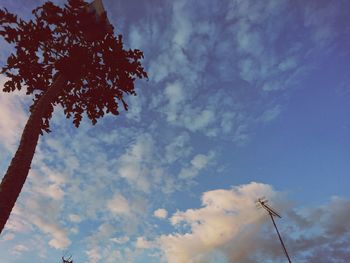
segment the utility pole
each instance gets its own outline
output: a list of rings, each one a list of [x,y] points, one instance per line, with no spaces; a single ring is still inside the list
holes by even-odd
[[[264,208],[268,213],[269,214],[274,226],[278,236],[284,252],[287,258],[289,263],[293,263],[292,262],[288,254],[287,250],[280,234],[274,219],[274,216],[281,218],[281,216],[270,207],[266,204],[269,201],[264,198],[259,198],[256,202],[258,206],[258,208]]]

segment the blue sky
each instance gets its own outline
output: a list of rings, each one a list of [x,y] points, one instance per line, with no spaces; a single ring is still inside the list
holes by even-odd
[[[79,129],[74,128],[71,120],[66,120],[60,108],[56,108],[51,124],[52,133],[44,135],[40,140],[28,179],[0,241],[1,261],[12,263],[23,262],[58,262],[62,255],[73,255],[74,262],[193,263],[223,263],[286,262],[268,216],[256,207],[254,201],[264,195],[283,216],[277,221],[293,262],[337,263],[348,262],[350,257],[350,195],[348,190],[350,169],[350,25],[348,15],[349,1],[312,0],[220,1],[175,0],[123,1],[104,0],[108,16],[117,33],[123,34],[126,47],[143,49],[145,57],[143,62],[149,75],[149,81],[137,81],[137,96],[128,98],[130,109],[118,117],[106,116],[95,127],[85,120]],[[0,93],[0,170],[3,175],[14,152],[27,117],[30,100],[22,93],[8,94]],[[31,10],[45,1],[20,1],[0,0],[0,6],[29,19]],[[1,40],[0,61],[2,66],[11,48]],[[7,80],[1,75],[0,86]]]

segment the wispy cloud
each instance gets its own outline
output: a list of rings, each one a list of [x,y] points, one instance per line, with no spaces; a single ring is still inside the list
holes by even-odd
[[[272,105],[264,102],[270,96],[274,98],[280,96],[279,91],[294,88],[305,72],[312,67],[309,41],[313,34],[308,35],[308,41],[300,41],[296,24],[304,30],[317,31],[308,24],[318,24],[305,21],[303,16],[295,22],[292,18],[299,11],[298,7],[288,1],[270,1],[263,4],[250,1],[233,1],[226,5],[217,5],[214,12],[207,12],[209,6],[203,6],[196,2],[177,1],[171,4],[172,10],[166,9],[169,28],[165,30],[155,30],[157,37],[162,39],[161,48],[153,55],[149,66],[151,82],[160,89],[155,92],[150,109],[160,112],[169,124],[178,127],[185,128],[194,133],[199,132],[211,137],[224,136],[239,144],[249,141],[250,132],[256,125],[255,119],[260,112],[267,112]],[[155,16],[141,24],[132,26],[130,40],[150,38],[146,34],[159,17]],[[318,11],[307,6],[301,10],[308,10],[321,19],[310,19],[334,26],[335,11],[323,12],[317,15]],[[208,92],[213,85],[217,88],[214,94]],[[286,32],[290,32],[288,36],[289,41],[282,41],[286,36]],[[308,63],[302,62],[302,57],[309,58]],[[329,36],[329,41],[334,41],[336,35]],[[239,94],[240,101],[236,99],[235,93]],[[228,92],[229,87],[236,91]],[[243,97],[250,98],[241,102]],[[212,60],[221,62],[213,64]]]

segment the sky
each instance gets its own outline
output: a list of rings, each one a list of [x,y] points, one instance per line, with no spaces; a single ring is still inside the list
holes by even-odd
[[[209,1],[189,0],[103,0],[107,14],[117,33],[123,35],[125,47],[141,49],[145,56],[143,63],[150,79],[136,82],[137,96],[127,98],[130,108],[118,117],[107,115],[94,126],[85,118],[77,130],[60,108],[56,107],[51,124],[52,132],[40,138],[28,178],[0,240],[1,262],[16,263],[60,262],[61,256],[72,257],[75,263],[119,262],[128,263],[272,263],[287,262],[267,212],[256,207],[256,198],[265,197],[282,218],[276,221],[293,263],[341,263],[350,261],[350,135],[350,22],[348,13],[350,2],[346,0],[213,0]],[[0,170],[3,175],[17,147],[22,130],[28,117],[28,109],[31,99],[22,92],[7,94],[0,92]],[[40,0],[0,0],[0,6],[26,19],[31,18],[31,10],[44,2]],[[0,39],[0,65],[4,64],[12,48]],[[0,87],[7,80],[0,76]],[[56,5],[65,2],[55,0]]]

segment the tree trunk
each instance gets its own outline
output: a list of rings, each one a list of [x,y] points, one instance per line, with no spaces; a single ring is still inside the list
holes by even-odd
[[[19,196],[29,172],[41,130],[42,116],[49,105],[59,94],[68,81],[67,77],[60,73],[52,85],[43,95],[30,115],[22,134],[19,146],[0,185],[0,233],[1,233],[8,219],[17,199]]]

